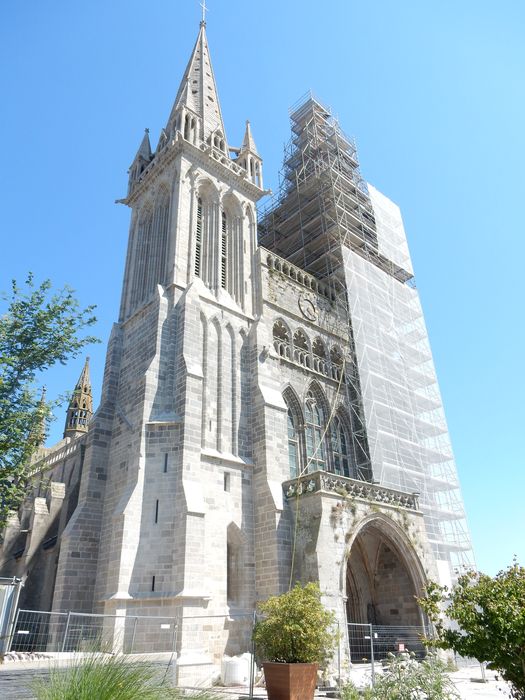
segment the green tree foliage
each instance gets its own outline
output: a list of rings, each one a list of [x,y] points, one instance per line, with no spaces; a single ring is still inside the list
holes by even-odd
[[[488,667],[498,671],[504,680],[510,683],[514,698],[525,699],[525,569],[514,560],[513,564],[501,571],[493,578],[484,574],[471,572],[460,577],[457,584],[450,593],[444,588],[432,583],[427,590],[427,596],[419,600],[420,604],[435,624],[437,637],[432,643],[440,648],[453,650],[463,656],[476,658],[479,662],[488,662]],[[451,629],[448,622],[443,620],[440,611],[445,608],[447,618],[457,623],[457,629]]]
[[[335,616],[322,605],[319,584],[308,583],[304,587],[298,584],[288,592],[278,596],[274,596],[259,605],[259,609],[264,617],[256,623],[254,631],[254,640],[257,648],[264,656],[267,661],[290,663],[318,663],[322,665],[328,660],[332,653],[336,638],[333,628],[335,623]]]
[[[4,527],[10,510],[17,509],[27,490],[29,477],[28,464],[33,453],[43,440],[53,404],[38,396],[34,384],[37,374],[58,362],[64,364],[67,359],[76,357],[85,345],[97,341],[92,336],[80,337],[81,330],[94,324],[93,306],[82,309],[69,286],[53,293],[51,282],[46,280],[36,287],[31,273],[22,288],[13,280],[10,294],[2,296],[6,306],[0,317],[0,533]]]

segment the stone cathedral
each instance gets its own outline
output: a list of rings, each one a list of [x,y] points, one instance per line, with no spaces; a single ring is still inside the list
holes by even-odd
[[[0,575],[23,577],[22,608],[107,614],[117,648],[125,616],[144,615],[179,619],[177,647],[179,669],[202,674],[220,662],[221,654],[247,651],[250,625],[243,622],[259,600],[287,589],[295,581],[318,581],[326,602],[346,629],[345,621],[389,625],[420,625],[423,621],[414,599],[429,578],[449,584],[472,559],[460,488],[399,208],[362,178],[355,147],[323,104],[310,93],[290,110],[292,137],[285,154],[280,191],[264,206],[263,164],[248,121],[242,146],[232,148],[227,137],[203,22],[168,119],[153,150],[147,131],[130,168],[126,204],[132,211],[120,311],[109,340],[101,400],[94,413],[88,362],[81,373],[68,410],[63,441],[51,448],[42,447],[34,461],[35,490],[10,520],[2,544]],[[207,616],[207,627],[182,621]],[[143,651],[152,649],[159,639],[143,641]]]

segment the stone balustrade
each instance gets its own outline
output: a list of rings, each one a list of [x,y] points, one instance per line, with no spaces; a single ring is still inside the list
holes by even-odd
[[[322,282],[312,275],[306,272],[302,269],[294,265],[285,259],[261,247],[261,249],[266,256],[266,263],[269,270],[273,270],[282,274],[297,283],[312,291],[316,294],[326,299],[331,303],[336,301],[336,296],[334,291],[330,289],[329,285]]]
[[[323,492],[344,497],[363,499],[371,502],[410,509],[415,511],[419,510],[419,493],[407,493],[382,486],[377,484],[350,478],[322,471],[317,471],[283,483],[284,494],[287,499],[291,499],[306,494],[318,492]]]

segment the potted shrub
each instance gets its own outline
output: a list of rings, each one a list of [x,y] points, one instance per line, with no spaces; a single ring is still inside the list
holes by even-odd
[[[315,692],[318,668],[326,663],[332,654],[336,638],[334,630],[335,615],[323,606],[318,584],[308,583],[304,587],[298,584],[288,592],[271,598],[258,606],[263,618],[256,623],[254,630],[254,639],[257,650],[266,661],[263,665],[268,696],[268,700],[312,700]]]

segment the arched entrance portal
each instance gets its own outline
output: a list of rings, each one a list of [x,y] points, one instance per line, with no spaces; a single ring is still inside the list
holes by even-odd
[[[389,528],[380,518],[364,525],[355,538],[347,561],[346,582],[347,606],[347,619],[349,623],[355,623],[392,626],[420,626],[423,622],[423,617],[414,597],[420,594],[423,582],[422,575],[415,553],[408,553],[409,544],[393,528],[389,533]]]

